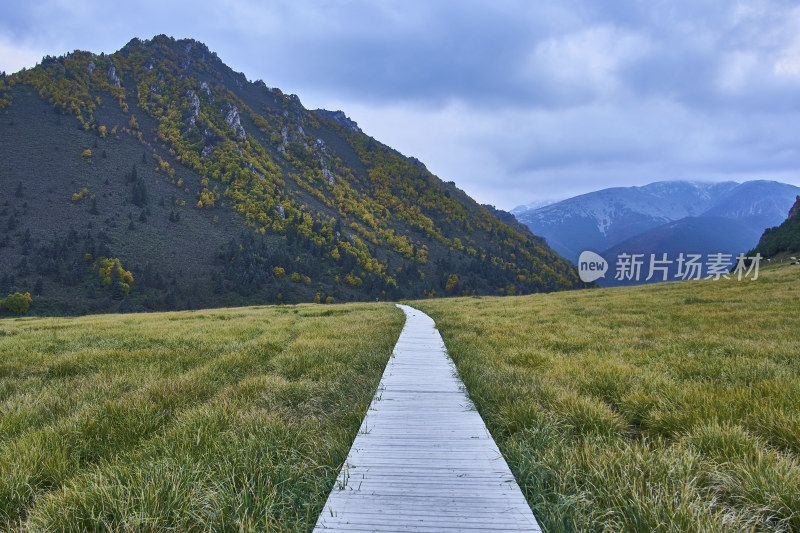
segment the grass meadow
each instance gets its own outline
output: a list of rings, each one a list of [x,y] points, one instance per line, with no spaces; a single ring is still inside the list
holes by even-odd
[[[390,303],[262,307],[151,314],[0,320],[0,531],[310,531],[346,456],[404,322],[403,314]],[[411,302],[435,319],[470,394],[506,458],[545,531],[800,531],[800,266],[782,265],[762,270],[758,281],[703,281],[501,298],[464,298]]]
[[[0,531],[307,531],[312,528],[348,452],[405,320],[401,311],[388,304],[351,304],[332,306],[310,305],[53,319],[27,318],[0,320]]]
[[[434,318],[472,398],[509,463],[541,525],[547,531],[800,531],[800,266],[784,265],[762,270],[758,281],[713,280],[503,298],[472,298],[411,302]]]

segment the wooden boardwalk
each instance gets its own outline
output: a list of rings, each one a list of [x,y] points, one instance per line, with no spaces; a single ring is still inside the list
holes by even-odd
[[[334,487],[318,520],[314,531],[389,532],[481,532],[541,531],[507,465],[479,415],[469,400],[432,319],[420,311],[407,306],[398,306],[407,314],[407,320],[372,402]]]

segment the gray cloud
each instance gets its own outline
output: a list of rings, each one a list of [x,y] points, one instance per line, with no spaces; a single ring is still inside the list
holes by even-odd
[[[149,38],[159,33],[202,40],[231,67],[301,97],[306,105],[344,109],[370,134],[405,153],[419,157],[443,179],[452,180],[479,200],[508,208],[543,197],[563,196],[609,186],[639,184],[660,179],[721,179],[778,178],[800,185],[800,156],[794,131],[800,109],[800,7],[790,1],[762,0],[738,4],[730,2],[560,1],[501,0],[494,2],[441,1],[408,3],[398,0],[325,2],[298,0],[163,3],[150,0],[119,6],[99,0],[83,2],[51,0],[9,8],[0,24],[0,69],[15,70],[46,54],[60,54],[76,48],[113,53],[132,37]]]

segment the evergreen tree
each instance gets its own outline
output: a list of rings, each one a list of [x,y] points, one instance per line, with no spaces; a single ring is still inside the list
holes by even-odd
[[[139,179],[134,184],[132,190],[132,203],[139,207],[144,207],[148,202],[148,198],[147,189],[144,181]]]

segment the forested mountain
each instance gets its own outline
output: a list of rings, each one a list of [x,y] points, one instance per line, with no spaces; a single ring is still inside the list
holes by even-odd
[[[752,257],[759,252],[764,258],[772,258],[782,254],[789,255],[794,253],[794,257],[800,254],[800,196],[797,196],[794,204],[791,208],[785,221],[778,226],[766,229],[762,235],[756,247],[747,254]]]
[[[111,56],[78,50],[63,57],[45,57],[39,66],[0,78],[0,297],[13,291],[32,292],[36,312],[55,313],[186,308],[240,304],[437,296],[448,294],[503,294],[558,290],[582,286],[572,265],[550,249],[542,239],[504,223],[452,184],[441,181],[414,158],[408,158],[363,133],[343,112],[305,110],[298,98],[232,71],[202,43],[159,36],[149,40],[134,39]]]

